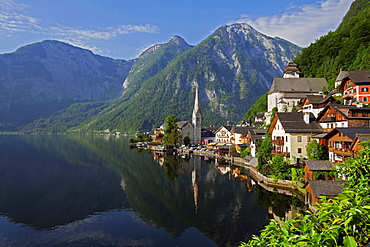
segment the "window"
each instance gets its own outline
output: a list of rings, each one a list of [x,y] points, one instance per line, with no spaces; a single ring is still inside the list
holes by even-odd
[[[302,153],[302,149],[300,148],[298,148],[298,153]]]
[[[307,142],[310,142],[311,141],[311,137],[309,136],[307,136]]]
[[[302,142],[302,137],[300,136],[297,137],[297,142]]]
[[[369,88],[368,90],[368,87],[362,87],[361,90],[361,92],[368,92]]]
[[[362,97],[362,100],[364,103],[368,101],[368,97]]]
[[[286,141],[287,143],[288,141],[288,136],[285,137]]]

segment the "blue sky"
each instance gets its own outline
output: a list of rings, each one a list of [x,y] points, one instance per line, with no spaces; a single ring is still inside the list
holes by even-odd
[[[135,58],[149,46],[169,41],[174,34],[183,37],[190,45],[197,45],[219,27],[223,25],[243,22],[249,24],[259,31],[269,36],[278,36],[303,47],[307,46],[329,31],[337,28],[353,0],[253,0],[190,0],[184,1],[164,0],[41,0],[0,0],[0,54],[11,52],[24,45],[48,39],[58,40],[91,50],[97,54],[114,58],[127,59]]]

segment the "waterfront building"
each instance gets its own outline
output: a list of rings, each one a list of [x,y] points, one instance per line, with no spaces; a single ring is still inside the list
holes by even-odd
[[[306,146],[311,140],[312,135],[322,133],[322,129],[318,123],[314,121],[315,119],[313,114],[304,113],[300,112],[295,113],[289,112],[283,112],[281,113],[276,113],[268,130],[267,133],[272,134],[273,154],[282,154],[286,157],[292,159],[294,157],[298,159],[307,159]]]

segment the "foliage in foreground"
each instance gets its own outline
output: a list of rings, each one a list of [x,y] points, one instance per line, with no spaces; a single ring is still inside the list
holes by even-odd
[[[242,243],[242,247],[253,246],[343,246],[347,247],[364,246],[369,243],[370,239],[370,149],[367,145],[356,158],[349,159],[341,164],[339,173],[349,178],[349,180],[345,185],[343,192],[333,199],[329,199],[321,198],[323,204],[316,204],[318,210],[314,213],[308,211],[296,218],[287,220],[281,223],[273,220],[261,231],[260,236],[255,236],[247,243]]]

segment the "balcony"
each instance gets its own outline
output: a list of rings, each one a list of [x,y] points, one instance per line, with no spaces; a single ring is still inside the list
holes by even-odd
[[[270,152],[274,155],[281,155],[282,154],[286,157],[290,157],[290,152],[285,152],[277,150],[273,150]]]
[[[344,95],[341,97],[344,99],[351,99],[355,97],[355,94],[353,93],[348,93]]]
[[[280,145],[280,146],[284,145],[284,140],[272,140],[272,144],[275,145]]]

